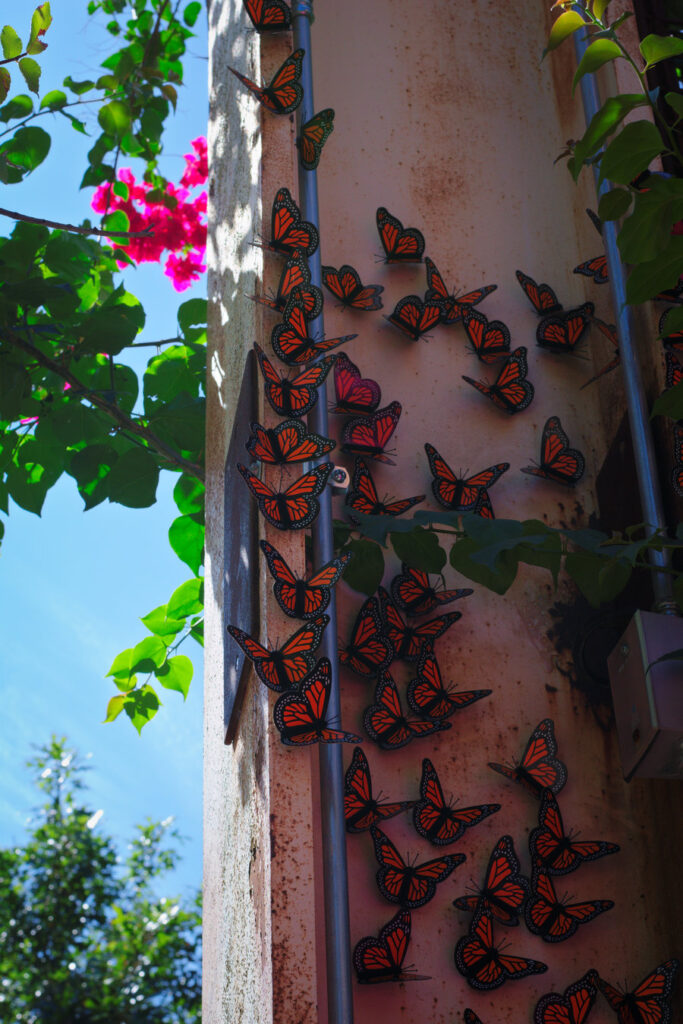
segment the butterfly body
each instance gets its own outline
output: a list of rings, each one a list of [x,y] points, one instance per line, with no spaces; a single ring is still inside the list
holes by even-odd
[[[545,719],[533,730],[519,766],[513,768],[505,765],[489,763],[489,767],[508,778],[521,783],[529,792],[540,798],[548,788],[553,793],[560,792],[567,779],[566,766],[554,756],[557,749],[554,733],[554,726],[551,719]]]
[[[374,844],[376,857],[380,866],[377,876],[377,884],[382,895],[391,902],[399,903],[405,909],[414,909],[424,905],[432,899],[435,894],[437,884],[446,879],[456,867],[465,860],[465,856],[460,854],[443,856],[420,864],[411,865],[406,863],[388,837],[374,825],[370,829]]]
[[[331,463],[316,467],[295,481],[283,492],[276,493],[266,484],[239,463],[237,467],[252,493],[257,499],[259,510],[270,524],[281,530],[307,529],[317,517],[320,507],[317,497],[322,491],[332,470]]]
[[[308,335],[307,320],[303,306],[296,296],[291,297],[283,314],[283,321],[275,326],[271,334],[271,345],[276,356],[290,366],[309,362],[324,353],[356,337],[356,334],[316,341]]]
[[[384,207],[379,207],[376,213],[376,221],[380,238],[385,254],[384,263],[398,263],[421,262],[425,246],[425,240],[420,231],[414,228],[404,228],[401,222],[390,214]]]
[[[458,477],[436,449],[431,444],[425,444],[425,450],[427,454],[432,475],[432,490],[437,501],[445,508],[456,511],[470,511],[477,512],[482,509],[487,490],[509,469],[509,463],[505,462],[492,466],[469,478]]]
[[[394,401],[389,405],[377,411],[366,417],[358,417],[351,420],[345,425],[342,435],[342,451],[349,454],[355,454],[368,457],[394,466],[393,460],[386,455],[384,451],[399,421],[402,410],[401,403]]]
[[[315,115],[301,127],[301,132],[296,142],[300,152],[301,162],[304,168],[309,171],[317,168],[325,142],[333,130],[335,113],[333,109],[327,108]]]
[[[299,579],[294,575],[284,559],[274,547],[263,539],[259,545],[266,556],[268,567],[275,582],[274,591],[276,599],[280,607],[288,616],[306,620],[314,619],[325,610],[329,604],[332,586],[336,583],[352,556],[348,553],[333,559],[316,572],[308,579]]]
[[[486,286],[462,295],[450,294],[444,281],[435,264],[429,257],[425,257],[428,287],[425,298],[429,300],[435,299],[441,301],[443,305],[441,322],[445,324],[455,324],[470,310],[498,287],[494,285]]]
[[[411,916],[408,910],[402,910],[381,929],[378,937],[365,937],[356,944],[353,954],[353,961],[359,983],[364,984],[429,980],[429,976],[424,976],[404,971],[402,965],[406,955],[410,939],[411,925]]]
[[[424,500],[425,494],[386,503],[379,500],[375,485],[368,467],[362,459],[356,458],[352,480],[352,486],[346,495],[346,507],[364,515],[388,515],[394,517],[399,516],[412,507]]]
[[[303,746],[318,742],[346,742],[357,743],[362,742],[361,737],[349,732],[329,728],[326,719],[326,711],[330,696],[331,678],[331,667],[328,659],[322,657],[314,670],[301,682],[296,690],[288,690],[280,696],[273,709],[274,720],[283,744],[293,746]]]
[[[548,419],[544,425],[541,444],[541,461],[540,466],[532,466],[521,469],[523,473],[537,476],[570,486],[575,484],[582,478],[585,468],[585,458],[579,450],[568,447],[569,440],[561,425],[559,417],[553,416]]]
[[[312,409],[318,399],[318,388],[324,381],[335,360],[334,356],[327,358],[304,370],[293,381],[280,376],[259,346],[255,342],[254,347],[257,353],[259,364],[264,380],[266,398],[273,409],[281,416],[300,418]]]
[[[496,407],[511,415],[524,410],[529,406],[534,396],[534,388],[531,382],[526,379],[527,373],[527,349],[522,346],[513,351],[507,358],[500,371],[497,379],[494,384],[490,385],[463,375],[462,379],[478,390],[493,402]]]
[[[414,806],[415,801],[405,801],[397,802],[383,801],[373,798],[371,777],[367,758],[360,747],[355,747],[351,763],[345,775],[344,796],[344,809],[346,830],[350,833],[359,833],[368,829],[379,822],[392,817]]]
[[[534,865],[552,875],[563,875],[573,871],[586,861],[594,860],[619,851],[619,845],[603,841],[577,841],[565,832],[559,806],[552,791],[546,791],[543,796],[539,813],[539,826],[532,830],[529,837],[529,846]]]
[[[671,1009],[668,1001],[679,966],[679,961],[673,958],[655,968],[630,992],[623,992],[596,975],[596,982],[612,1009],[617,1015],[619,1024],[669,1024],[672,1018]]]
[[[384,290],[383,286],[375,285],[363,285],[357,272],[351,265],[343,265],[337,270],[329,265],[321,267],[323,283],[341,303],[342,307],[362,311],[370,311],[382,309],[381,294]]]
[[[419,616],[427,614],[439,606],[473,594],[472,588],[462,588],[450,590],[440,589],[430,584],[428,574],[420,570],[412,568],[403,563],[402,572],[391,580],[391,594],[398,607],[407,612],[409,616]]]
[[[408,704],[417,715],[432,719],[446,719],[456,712],[489,695],[492,691],[488,689],[457,691],[444,685],[438,663],[430,646],[424,646],[418,662],[418,676],[409,683],[407,694]]]
[[[457,969],[466,979],[469,985],[476,989],[487,991],[500,987],[506,980],[518,980],[533,974],[546,972],[547,966],[541,962],[520,956],[505,954],[495,945],[491,915],[485,910],[481,910],[475,917],[469,933],[459,940],[455,949],[455,960]]]
[[[550,993],[542,997],[535,1008],[534,1017],[534,1024],[584,1024],[595,1000],[597,995],[597,991],[593,973],[589,971],[583,978],[568,987],[562,996],[556,993]]]
[[[593,303],[587,302],[581,306],[552,316],[545,317],[539,324],[536,331],[536,341],[539,346],[549,351],[559,353],[572,353],[583,337],[591,322],[595,308]]]
[[[228,68],[249,90],[266,109],[273,113],[283,115],[292,113],[299,105],[303,97],[303,89],[299,82],[301,76],[305,51],[301,49],[297,49],[288,57],[275,74],[268,86],[261,87],[233,68]]]
[[[403,713],[397,688],[388,672],[384,671],[380,676],[375,691],[375,703],[365,710],[363,721],[365,730],[369,737],[384,750],[393,750],[401,748],[416,739],[450,728],[450,723],[439,721],[409,720]]]
[[[426,643],[431,644],[457,621],[462,617],[461,612],[450,612],[417,626],[410,626],[406,623],[386,590],[380,586],[378,590],[380,610],[384,631],[393,646],[395,659],[411,662],[417,661]]]
[[[227,626],[229,633],[252,661],[258,677],[267,687],[281,694],[302,681],[315,666],[314,652],[320,644],[323,633],[330,620],[328,615],[320,615],[298,630],[278,649],[270,650],[259,643],[242,630],[232,625]]]
[[[264,246],[270,250],[280,254],[291,255],[299,251],[303,253],[306,257],[310,257],[319,246],[319,236],[317,228],[310,222],[302,220],[298,206],[294,201],[288,189],[283,187],[278,190],[274,199],[271,216],[271,238]]]
[[[335,442],[320,435],[307,432],[300,420],[292,419],[279,424],[274,428],[265,428],[256,422],[251,424],[252,433],[246,444],[247,451],[253,458],[269,464],[279,465],[318,459],[329,453],[335,446]]]
[[[528,880],[520,874],[520,864],[515,852],[512,839],[508,834],[500,838],[495,845],[489,860],[483,885],[475,896],[458,897],[453,904],[459,909],[471,912],[484,908],[499,921],[508,926],[517,925],[519,917],[529,896],[530,888]]]
[[[467,828],[471,827],[500,810],[500,804],[488,804],[461,808],[453,807],[445,802],[438,774],[429,758],[422,761],[422,774],[420,787],[421,799],[415,806],[413,812],[414,825],[418,833],[433,844],[439,846],[447,845],[456,841],[462,836]]]
[[[347,647],[339,652],[339,660],[341,664],[351,669],[359,675],[369,678],[373,678],[390,664],[393,656],[393,648],[383,633],[376,597],[370,597],[364,603],[359,612],[354,625],[351,639]]]
[[[422,301],[419,296],[410,295],[401,299],[396,305],[393,312],[385,319],[400,330],[414,341],[427,334],[429,330],[440,322],[443,314],[443,307],[440,301],[435,299]]]
[[[336,358],[334,377],[336,402],[331,412],[343,414],[350,413],[372,413],[377,407],[381,399],[381,389],[375,380],[362,378],[359,369],[345,354],[341,353]]]

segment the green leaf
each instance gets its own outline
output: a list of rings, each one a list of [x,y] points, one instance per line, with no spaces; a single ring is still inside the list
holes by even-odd
[[[168,603],[167,614],[169,618],[178,618],[199,613],[203,610],[203,580],[199,578],[193,578],[180,585],[173,593]]]
[[[576,31],[588,24],[578,12],[570,11],[561,14],[553,24],[548,40],[546,48],[543,53],[543,58],[549,52],[557,48],[562,42]]]
[[[120,694],[111,698],[107,705],[106,716],[102,723],[106,723],[114,721],[122,711],[125,700],[125,696]]]
[[[183,514],[204,513],[205,487],[202,481],[187,474],[181,474],[173,490],[173,497],[179,511]]]
[[[4,102],[5,99],[11,86],[11,77],[9,71],[4,67],[0,67],[0,103]]]
[[[98,123],[107,134],[119,139],[129,128],[131,123],[131,117],[128,105],[119,100],[113,100],[101,107],[98,113]]]
[[[50,150],[51,140],[49,134],[39,127],[35,126],[20,127],[11,139],[0,146],[0,152],[8,164],[29,173],[42,163]],[[6,180],[0,171],[0,180]]]
[[[179,325],[181,332],[185,335],[190,328],[197,326],[205,326],[207,322],[207,312],[208,304],[206,299],[195,298],[183,302],[179,307],[177,316]]]
[[[661,36],[654,34],[650,34],[643,39],[640,44],[640,51],[646,62],[645,72],[661,61],[683,53],[683,38],[672,36]]]
[[[603,155],[600,166],[600,181],[606,178],[617,183],[627,185],[643,171],[647,169],[652,160],[660,154],[663,148],[662,137],[652,121],[640,120],[626,125],[608,146]]]
[[[167,644],[158,636],[147,636],[133,648],[130,657],[130,673],[146,673],[152,672],[164,663],[167,653]]]
[[[183,655],[178,655],[169,659],[155,671],[155,675],[159,682],[164,688],[180,692],[186,700],[193,674],[193,666],[191,660]]]
[[[610,0],[593,0],[592,11],[595,18],[601,22]]]
[[[40,105],[40,109],[45,109],[58,110],[68,102],[68,96],[61,90],[53,90],[44,95]]]
[[[660,394],[655,401],[652,410],[651,417],[659,415],[666,416],[676,421],[683,419],[683,383],[679,383]]]
[[[127,680],[131,675],[132,657],[133,649],[129,648],[119,653],[115,658],[106,676],[113,677],[118,680]]]
[[[639,106],[647,105],[647,98],[641,94],[621,94],[609,98],[592,119],[582,139],[576,144],[570,166],[574,179],[578,178],[583,163],[598,150],[617,127],[628,113]]]
[[[0,121],[5,123],[12,119],[22,119],[33,113],[33,100],[26,94],[19,94],[6,103],[0,110]]]
[[[115,232],[126,232],[130,231],[130,221],[124,210],[117,210],[106,215],[103,219],[102,226],[104,230]]]
[[[615,188],[603,194],[600,199],[598,209],[598,215],[602,221],[620,219],[628,210],[632,201],[632,194],[628,190],[620,188]]]
[[[124,709],[139,734],[142,729],[156,714],[160,706],[160,702],[155,692],[150,686],[147,685],[130,693],[124,697]]]
[[[351,552],[353,556],[343,574],[344,581],[353,589],[369,596],[375,592],[381,581],[384,571],[384,557],[381,549],[378,544],[362,538],[358,540],[350,540],[343,551]]]
[[[570,552],[565,558],[565,568],[589,602],[594,607],[612,600],[625,588],[632,574],[632,567],[616,558],[589,554],[585,552]]]
[[[130,191],[128,186],[125,182],[121,181],[116,181],[112,187],[112,193],[118,197],[128,201]]]
[[[89,91],[95,87],[95,83],[89,80],[85,80],[80,82],[74,81],[71,76],[66,76],[63,81],[63,85],[68,88],[77,95],[81,95]]]
[[[141,310],[120,303],[119,305],[100,306],[93,309],[83,321],[81,346],[86,351],[102,353],[117,354],[134,340],[141,327]]]
[[[155,503],[159,474],[159,467],[156,459],[149,450],[136,447],[120,456],[109,472],[108,479],[108,500],[133,508],[148,507]]]
[[[183,12],[183,20],[185,24],[191,27],[195,24],[201,10],[201,4],[198,0],[194,0],[186,6]]]
[[[390,533],[390,539],[395,552],[398,558],[412,568],[419,569],[427,573],[440,573],[447,561],[447,554],[440,545],[438,536],[434,531],[417,526],[411,533]]]
[[[41,73],[41,66],[31,57],[24,57],[18,60],[18,65],[30,92],[38,93]]]
[[[108,475],[119,457],[114,448],[107,444],[94,444],[86,447],[73,455],[67,470],[76,480],[79,492],[85,503],[85,510],[95,507],[108,497]]]
[[[163,638],[173,637],[185,627],[185,618],[169,619],[167,615],[167,605],[161,605],[140,619],[150,632]]]
[[[675,236],[657,258],[648,262],[641,263],[633,269],[627,281],[626,290],[627,302],[633,304],[640,303],[657,296],[661,291],[670,289],[676,286],[683,272],[683,236]]]
[[[683,181],[673,178],[667,180],[652,175],[648,180],[648,191],[636,194],[632,215],[624,222],[618,237],[618,242],[621,255],[625,262],[635,264],[650,261],[660,256],[671,240],[671,228],[683,215]]]
[[[683,306],[675,306],[666,311],[662,322],[659,337],[662,338],[679,331],[683,330]]]
[[[683,94],[672,92],[665,93],[665,100],[677,116],[677,120],[683,119]]]
[[[19,56],[22,52],[23,46],[20,38],[12,26],[6,24],[0,33],[0,43],[2,47],[3,57],[10,60]]]
[[[594,41],[587,48],[579,64],[572,83],[572,96],[577,84],[586,74],[594,72],[607,63],[623,56],[619,45],[610,38],[602,38]]]
[[[172,549],[181,560],[188,565],[195,575],[199,574],[199,569],[203,562],[204,542],[204,527],[195,514],[177,517],[172,523],[169,529],[169,541]]]
[[[33,54],[42,52],[47,48],[47,44],[40,38],[46,33],[52,22],[49,2],[44,2],[37,7],[33,14],[31,22],[30,38],[27,47],[28,53]]]
[[[514,582],[517,571],[517,559],[513,553],[508,551],[503,551],[497,560],[495,569],[490,568],[474,558],[480,551],[480,545],[473,537],[464,537],[456,542],[451,549],[450,556],[450,562],[454,569],[469,579],[482,585],[500,595],[504,594]]]
[[[194,353],[188,346],[176,345],[151,358],[148,364],[144,377],[145,410],[151,414],[159,402],[170,402],[183,392],[194,397],[198,394],[199,380],[193,362]]]

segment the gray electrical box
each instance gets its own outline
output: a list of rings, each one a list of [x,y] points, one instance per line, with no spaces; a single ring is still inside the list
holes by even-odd
[[[624,777],[629,780],[633,777],[674,779],[683,777],[683,652],[680,660],[656,661],[664,655],[674,651],[683,651],[683,618],[640,611],[635,614],[607,661]]]

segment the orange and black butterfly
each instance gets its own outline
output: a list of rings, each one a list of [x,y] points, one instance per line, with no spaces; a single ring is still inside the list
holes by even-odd
[[[326,720],[326,712],[330,694],[331,680],[331,666],[328,659],[322,657],[314,670],[299,684],[298,689],[290,689],[280,696],[273,709],[274,721],[284,745],[303,746],[319,742],[344,742],[357,743],[362,742],[362,738],[352,733],[330,728]]]
[[[288,255],[300,251],[307,257],[311,256],[319,246],[319,236],[316,226],[310,222],[302,220],[300,212],[288,189],[283,187],[278,190],[273,203],[271,218],[271,238],[268,242],[264,243],[264,247],[275,252]]]
[[[405,971],[403,965],[410,939],[411,916],[408,910],[402,910],[381,929],[377,937],[371,936],[362,938],[355,946],[353,954],[353,961],[359,983],[364,984],[429,980],[431,976],[425,976]]]
[[[385,671],[380,675],[375,692],[375,703],[365,710],[364,717],[364,727],[369,737],[384,750],[393,750],[401,748],[415,739],[429,735],[435,732],[450,729],[450,723],[439,721],[411,720],[405,716],[401,707],[398,691],[389,673]]]
[[[446,687],[443,681],[438,663],[430,646],[424,646],[417,665],[418,676],[410,682],[407,692],[408,704],[415,713],[421,717],[431,719],[445,719],[473,703],[491,694],[491,689],[457,691],[450,687]]]
[[[465,858],[464,854],[451,854],[418,864],[407,864],[389,839],[380,829],[373,825],[371,831],[376,855],[380,868],[376,875],[379,891],[388,901],[400,904],[404,908],[414,909],[424,905],[432,899],[436,892],[436,885],[446,879]]]
[[[318,318],[322,310],[323,297],[320,289],[311,284],[311,273],[303,253],[299,249],[288,258],[280,279],[276,296],[272,298],[256,295],[251,296],[252,300],[279,312],[283,312],[290,298],[295,294],[302,304],[306,318],[310,320]]]
[[[455,961],[457,969],[465,978],[470,986],[476,989],[487,991],[497,988],[508,980],[518,980],[533,974],[542,973],[547,970],[547,965],[539,961],[524,957],[501,952],[494,940],[492,917],[487,910],[482,909],[476,915],[472,923],[469,933],[461,938],[455,946]]]
[[[507,356],[510,352],[511,337],[508,327],[500,320],[489,321],[484,314],[476,310],[465,310],[462,315],[464,326],[473,350],[481,362],[491,363],[502,357]]]
[[[307,620],[313,619],[325,611],[330,601],[331,587],[335,585],[351,558],[351,553],[345,553],[333,559],[307,579],[303,579],[296,577],[284,559],[274,547],[265,540],[260,540],[260,546],[266,557],[269,570],[275,582],[274,593],[280,607],[287,616]]]
[[[322,493],[332,469],[331,463],[316,467],[295,481],[284,492],[276,492],[238,462],[237,467],[252,493],[257,498],[259,510],[270,524],[281,530],[306,529],[317,517],[320,507],[317,497]]]
[[[668,331],[667,326],[667,321],[669,310],[666,310],[659,319],[659,332],[662,337],[662,342],[665,349],[677,352],[683,352],[683,329]]]
[[[232,68],[228,68],[250,91],[265,108],[273,113],[283,115],[289,114],[296,110],[303,97],[303,89],[299,82],[302,73],[303,61],[306,52],[302,49],[297,49],[288,57],[275,74],[268,86],[259,86],[248,78]]]
[[[561,790],[567,780],[567,768],[555,755],[557,748],[552,720],[548,718],[541,721],[531,734],[520,763],[515,767],[489,762],[488,766],[497,772],[523,785],[534,795],[540,798],[547,789],[556,794]]]
[[[500,409],[509,414],[513,414],[524,410],[529,406],[534,396],[534,386],[526,379],[527,373],[527,348],[522,346],[513,351],[502,366],[497,379],[493,385],[489,385],[484,382],[474,380],[467,376],[463,376],[464,380],[478,390],[488,398]]]
[[[393,216],[383,207],[378,207],[376,214],[376,221],[381,243],[385,254],[384,263],[398,263],[421,262],[425,246],[425,240],[420,231],[414,228],[404,228],[401,222]]]
[[[265,463],[279,465],[318,459],[329,453],[335,446],[335,442],[314,433],[308,433],[302,422],[297,419],[290,419],[272,428],[266,428],[257,423],[251,423],[251,434],[245,446],[251,457]]]
[[[499,921],[508,926],[516,926],[530,892],[529,881],[519,872],[520,864],[515,852],[512,838],[507,835],[501,837],[497,842],[490,857],[483,885],[474,895],[457,898],[453,903],[458,909],[473,913],[483,908]]]
[[[377,408],[381,399],[381,391],[377,382],[369,378],[362,378],[359,369],[343,352],[336,358],[334,380],[336,402],[331,411],[335,413],[371,413]]]
[[[426,644],[432,645],[434,641],[462,617],[460,612],[450,612],[417,626],[410,626],[406,624],[396,606],[385,589],[381,587],[377,591],[384,632],[394,647],[394,659],[412,662],[418,659]]]
[[[617,1015],[619,1024],[668,1024],[671,1020],[671,1008],[668,1002],[679,966],[679,961],[673,958],[653,969],[631,992],[624,992],[595,974],[595,981],[612,1009]]]
[[[366,417],[358,417],[351,420],[345,425],[342,435],[342,452],[364,456],[392,465],[396,464],[384,451],[398,424],[402,410],[401,403],[394,401],[389,405],[377,411]]]
[[[532,893],[525,907],[525,920],[528,930],[537,935],[547,942],[559,942],[570,938],[577,930],[580,924],[587,923],[614,906],[614,900],[595,900],[572,903],[559,899],[549,875],[543,871],[535,871],[532,876]]]
[[[499,810],[502,806],[496,803],[466,807],[455,807],[445,801],[437,772],[429,759],[423,759],[420,790],[421,798],[414,807],[413,814],[414,825],[418,833],[433,844],[439,846],[447,845],[456,841],[462,836],[467,828],[474,826]]]
[[[494,465],[469,478],[458,477],[435,448],[426,442],[425,449],[428,457],[430,469],[433,476],[432,489],[436,500],[447,509],[457,511],[470,511],[491,519],[493,514],[489,515],[490,505],[485,500],[488,495],[488,489],[508,470],[510,464],[506,462]]]
[[[344,798],[344,809],[346,830],[350,833],[358,834],[380,821],[385,820],[413,807],[417,801],[388,802],[373,798],[371,777],[367,758],[360,747],[355,747],[351,763],[345,775]]]
[[[603,841],[578,841],[572,838],[572,833],[565,833],[559,806],[552,792],[547,789],[543,796],[539,813],[539,826],[533,829],[529,837],[529,848],[535,867],[552,875],[564,875],[576,870],[581,864],[618,852],[620,848],[617,844]]]
[[[389,640],[384,636],[376,597],[369,597],[361,607],[357,616],[350,641],[346,648],[339,651],[339,660],[341,664],[351,669],[360,676],[373,678],[390,664],[393,658],[393,648]]]
[[[316,341],[308,335],[308,328],[305,310],[298,296],[294,295],[289,301],[283,314],[283,321],[275,326],[271,334],[271,345],[276,356],[289,366],[306,363],[356,337],[356,334]]]
[[[342,265],[339,270],[329,266],[322,266],[322,282],[340,302],[342,307],[362,311],[374,311],[382,308],[381,294],[384,290],[383,286],[375,285],[363,285],[356,270],[349,265]]]
[[[674,424],[673,432],[674,438],[674,466],[671,472],[671,479],[673,488],[675,492],[679,497],[683,497],[683,427]]]
[[[574,274],[580,274],[592,278],[596,284],[601,284],[608,283],[609,279],[606,254],[601,254],[582,263],[573,269]]]
[[[683,368],[674,353],[669,351],[665,355],[665,385],[667,389],[680,384],[683,379]]]
[[[282,0],[244,0],[246,11],[256,30],[260,32],[271,32],[288,30],[291,26],[291,10]]]
[[[536,331],[536,341],[539,346],[553,352],[560,353],[572,353],[584,335],[592,320],[595,307],[593,303],[588,302],[574,309],[544,318],[539,324]]]
[[[301,127],[301,132],[296,142],[300,152],[301,162],[305,170],[314,170],[318,165],[323,147],[327,139],[333,130],[335,113],[333,109],[327,108],[315,115]]]
[[[535,1008],[534,1019],[534,1024],[584,1024],[591,1009],[597,995],[596,981],[594,972],[588,972],[583,978],[568,987],[562,996],[557,993],[550,993],[542,997]]]
[[[417,341],[441,321],[443,307],[440,301],[435,299],[423,301],[417,295],[410,295],[401,299],[396,305],[393,312],[385,319],[396,327],[413,340]]]
[[[614,354],[611,360],[600,370],[592,377],[581,386],[580,390],[582,390],[616,368],[620,363],[620,356],[618,344],[618,338],[615,325],[610,325],[596,317],[593,317],[593,322],[601,333],[607,338],[614,349]]]
[[[420,495],[393,501],[383,502],[379,500],[376,488],[368,467],[362,459],[356,458],[352,479],[352,487],[346,493],[346,507],[364,515],[385,515],[396,517],[401,515],[412,507],[425,500],[425,495]]]
[[[393,599],[399,607],[413,617],[427,614],[439,606],[473,594],[472,588],[463,588],[450,590],[440,589],[430,584],[428,574],[421,570],[412,568],[403,563],[402,572],[392,579],[390,587]]]
[[[271,650],[262,645],[236,626],[228,625],[229,633],[242,649],[246,656],[253,661],[256,674],[265,685],[276,692],[283,693],[302,681],[311,671],[315,664],[314,652],[320,644],[324,631],[330,620],[328,615],[320,615],[299,629],[279,648]]]
[[[571,486],[575,485],[582,478],[585,468],[585,460],[583,455],[579,450],[568,447],[569,440],[561,425],[559,417],[553,416],[548,419],[543,429],[541,445],[541,460],[540,465],[529,466],[521,469],[521,472]]]
[[[265,386],[265,395],[271,406],[279,416],[302,417],[313,408],[318,398],[318,388],[324,381],[335,361],[334,356],[320,361],[313,366],[301,372],[298,376],[291,380],[280,376],[258,345],[255,342],[254,347],[256,351]]]
[[[552,288],[545,283],[539,284],[521,271],[516,270],[516,276],[519,283],[538,315],[543,317],[564,310]]]
[[[497,285],[485,286],[462,295],[457,295],[449,293],[444,281],[435,264],[430,258],[426,257],[425,261],[427,272],[427,279],[428,287],[425,298],[429,300],[434,299],[441,301],[443,305],[442,324],[456,324],[463,316],[466,311],[471,311],[472,307],[477,305],[497,288]]]

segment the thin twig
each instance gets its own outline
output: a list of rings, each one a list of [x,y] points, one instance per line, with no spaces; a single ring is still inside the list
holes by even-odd
[[[140,347],[158,347],[162,345],[173,344],[179,343],[180,344],[184,344],[184,339],[175,336],[174,338],[164,339],[156,341],[136,343],[132,343],[127,346],[127,348]]]
[[[39,117],[49,114],[59,113],[70,107],[102,102],[103,97],[99,96],[88,100],[79,100],[66,103],[57,108],[44,108],[33,112],[25,118],[12,125],[0,132],[0,138],[9,133],[15,131],[24,126],[30,121]],[[118,93],[113,93],[110,98],[117,98]]]
[[[32,223],[52,228],[64,230],[82,235],[94,235],[106,237],[122,237],[129,238],[146,237],[154,234],[154,228],[149,228],[139,232],[127,232],[103,230],[83,227],[36,217],[0,208],[0,215],[16,220]]]

